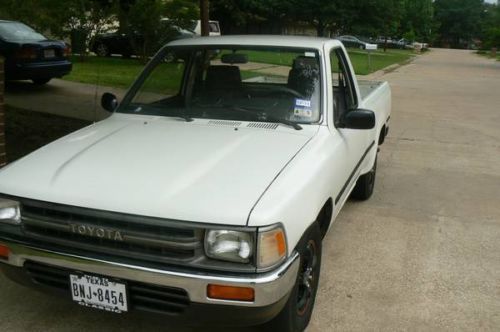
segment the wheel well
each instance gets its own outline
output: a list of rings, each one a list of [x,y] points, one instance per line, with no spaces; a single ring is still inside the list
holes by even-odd
[[[329,198],[325,203],[320,211],[316,220],[319,224],[320,229],[321,233],[321,237],[324,238],[328,229],[330,225],[331,220],[333,211],[333,202],[332,198]]]
[[[381,130],[380,133],[379,138],[378,145],[382,145],[383,144],[385,140],[386,126],[384,125]]]

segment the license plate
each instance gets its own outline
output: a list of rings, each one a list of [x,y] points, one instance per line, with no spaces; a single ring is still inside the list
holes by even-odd
[[[70,280],[72,299],[79,304],[84,306],[117,313],[128,312],[126,285],[117,281],[104,277],[84,274],[80,275],[76,274],[70,274]]]
[[[47,58],[54,58],[55,56],[55,50],[51,49],[47,49],[49,50],[44,50],[44,57]]]

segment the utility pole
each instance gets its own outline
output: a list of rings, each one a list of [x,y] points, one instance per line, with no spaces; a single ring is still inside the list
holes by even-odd
[[[6,153],[5,125],[5,117],[4,96],[4,84],[5,80],[4,71],[4,60],[0,55],[0,167],[5,166],[7,162]]]
[[[209,1],[207,0],[200,0],[200,11],[201,31],[201,35],[204,36],[209,36]]]

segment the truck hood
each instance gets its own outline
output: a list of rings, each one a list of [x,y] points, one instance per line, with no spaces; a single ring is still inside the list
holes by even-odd
[[[9,195],[76,206],[140,215],[198,222],[232,225],[246,225],[249,213],[254,205],[280,172],[318,130],[312,126],[305,126],[304,130],[298,131],[282,126],[274,129],[250,128],[244,123],[237,129],[220,121],[197,120],[189,123],[171,118],[116,114],[106,120],[83,129],[58,140],[40,149],[3,169],[0,173],[0,192]]]

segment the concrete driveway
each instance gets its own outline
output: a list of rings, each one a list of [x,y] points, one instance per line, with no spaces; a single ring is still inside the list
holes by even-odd
[[[375,194],[369,202],[348,202],[324,242],[322,272],[317,301],[309,331],[420,330],[498,330],[500,324],[500,63],[485,59],[466,51],[434,50],[406,66],[378,78],[390,81],[393,89],[393,111],[390,134],[380,153]],[[171,325],[167,318],[162,322],[149,322],[147,318],[115,315],[80,308],[66,300],[33,292],[0,277],[0,330],[9,331],[30,330],[39,331],[131,331],[138,330],[207,331],[207,328],[193,329]]]

